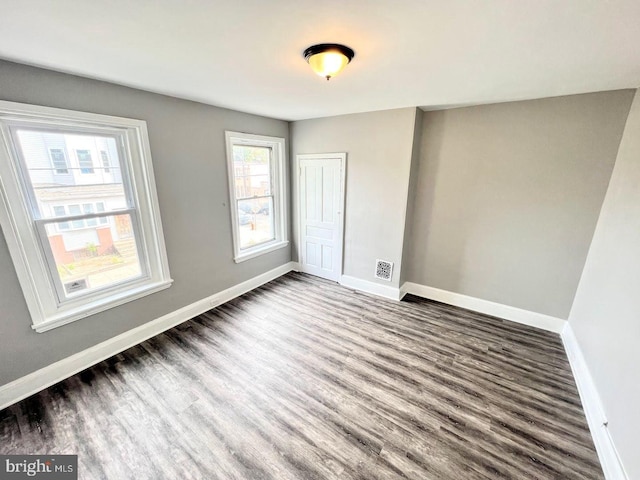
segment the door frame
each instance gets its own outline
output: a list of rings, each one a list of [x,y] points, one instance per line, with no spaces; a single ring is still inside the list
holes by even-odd
[[[345,222],[346,188],[347,152],[340,152],[336,153],[298,154],[295,156],[293,181],[294,196],[294,235],[296,239],[296,251],[298,262],[298,270],[301,272],[306,272],[301,261],[302,255],[302,234],[301,227],[302,223],[300,206],[301,204],[300,194],[301,160],[310,160],[339,159],[341,164],[340,171],[340,197],[338,206],[339,210],[338,214],[340,218],[338,222],[339,256],[339,269],[338,282],[340,282],[343,274],[344,262],[344,240]]]

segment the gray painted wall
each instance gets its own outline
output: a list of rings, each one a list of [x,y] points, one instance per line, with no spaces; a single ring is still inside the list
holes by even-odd
[[[288,262],[291,254],[289,247],[239,264],[233,263],[233,255],[224,140],[224,130],[231,130],[289,138],[287,122],[250,115],[106,83],[7,62],[0,61],[0,99],[4,100],[141,119],[147,121],[160,207],[172,278],[176,281],[170,289],[53,330],[39,334],[32,330],[30,317],[6,245],[4,236],[0,236],[0,385],[8,382],[161,316]]]
[[[344,260],[343,274],[387,286],[398,287],[400,278],[405,216],[416,108],[406,108],[393,110],[347,115],[291,122],[292,155],[322,153],[347,152],[347,161]],[[392,283],[374,278],[376,258],[395,262]]]
[[[629,115],[615,166],[570,315],[569,322],[575,334],[603,404],[609,423],[609,430],[630,479],[640,478],[640,458],[638,454],[638,433],[640,429],[640,351],[638,347],[640,334],[640,90],[636,95]]]
[[[411,256],[412,252],[411,241],[413,229],[413,219],[415,215],[415,203],[413,200],[416,195],[418,184],[423,123],[424,112],[420,109],[417,109],[415,118],[409,181],[403,243],[402,267],[399,286],[401,286],[408,281],[409,265],[412,260]]]
[[[565,319],[569,313],[612,170],[633,94],[632,90],[624,90],[430,112],[424,114],[421,154],[414,208],[407,278],[413,282]]]

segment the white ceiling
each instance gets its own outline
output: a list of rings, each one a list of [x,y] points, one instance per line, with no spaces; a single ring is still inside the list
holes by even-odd
[[[553,96],[640,86],[640,0],[183,0],[0,0],[0,57],[262,115],[291,120],[419,105],[425,109]],[[357,56],[341,75],[328,82],[314,75],[301,56],[305,47],[322,42],[344,43],[354,49]]]

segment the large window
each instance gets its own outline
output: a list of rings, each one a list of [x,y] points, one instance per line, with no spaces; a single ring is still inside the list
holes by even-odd
[[[231,212],[234,247],[234,260],[239,262],[287,245],[285,213],[286,209],[285,196],[286,177],[284,139],[233,132],[226,132],[228,168],[230,187]]]
[[[4,102],[0,102],[0,175],[5,201],[0,208],[0,219],[36,331],[45,331],[168,287],[171,283],[157,204],[146,125],[143,121]],[[93,158],[104,158],[103,152],[108,154],[109,175],[94,168]],[[64,151],[75,152],[77,164],[67,165]]]

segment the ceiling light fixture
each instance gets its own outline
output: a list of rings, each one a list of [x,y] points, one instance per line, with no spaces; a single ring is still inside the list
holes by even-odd
[[[338,44],[319,44],[309,47],[304,51],[303,56],[317,75],[324,77],[328,80],[339,73],[353,58],[355,54],[351,48]]]

